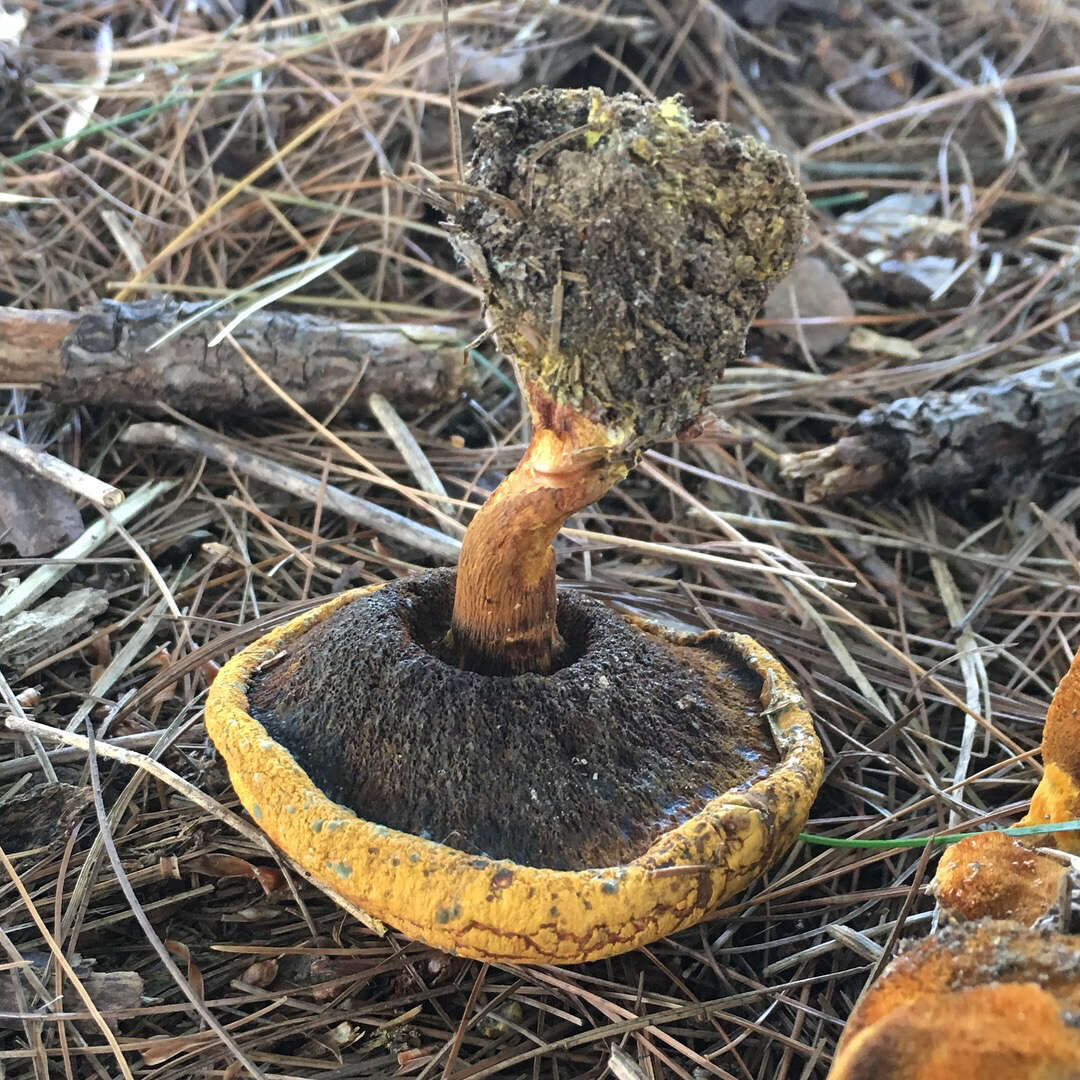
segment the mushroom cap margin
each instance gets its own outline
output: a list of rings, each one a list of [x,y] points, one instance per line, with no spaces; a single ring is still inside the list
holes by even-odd
[[[1078,650],[1068,670],[1056,690],[1048,710],[1043,731],[1044,774],[1033,796],[1028,813],[1021,821],[1020,825],[1038,825],[1067,822],[1080,818],[1080,650]],[[1062,831],[1044,839],[1048,844],[1075,855],[1080,854],[1080,831]]]
[[[741,790],[724,792],[679,826],[664,832],[644,854],[620,866],[572,871],[533,867],[469,854],[423,838],[369,822],[323,795],[288,751],[249,713],[246,688],[253,673],[295,639],[343,606],[382,587],[375,585],[341,594],[259,638],[221,667],[209,692],[205,713],[207,730],[223,758],[241,803],[279,848],[339,895],[415,939],[460,956],[492,961],[570,964],[596,960],[636,948],[700,922],[724,900],[760,876],[793,841],[806,819],[823,775],[823,754],[810,717],[788,673],[761,645],[744,635],[709,632],[731,643],[763,681],[762,700],[782,760],[767,777]]]

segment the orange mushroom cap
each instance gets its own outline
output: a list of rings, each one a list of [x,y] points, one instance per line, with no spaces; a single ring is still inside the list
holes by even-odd
[[[365,820],[351,810],[330,800],[252,714],[247,693],[252,676],[313,626],[380,587],[348,592],[272,631],[225,664],[211,687],[206,706],[206,729],[226,761],[232,783],[246,809],[277,845],[307,870],[358,907],[419,940],[460,955],[488,960],[566,964],[593,960],[635,948],[699,922],[729,896],[751,883],[793,842],[808,813],[822,776],[822,749],[795,686],[781,665],[757,643],[742,635],[724,635],[762,680],[761,699],[781,760],[765,779],[715,797],[690,819],[660,835],[644,854],[619,866],[581,870],[554,870],[481,857]]]
[[[1053,911],[1058,904],[1067,867],[1059,859],[1032,851],[1030,847],[1044,842],[1072,853],[1080,853],[1080,832],[1061,832],[1045,836],[1035,835],[1013,838],[996,831],[969,837],[946,850],[939,863],[935,878],[935,889],[940,907],[947,913],[971,920],[984,917],[1013,919],[1030,926]],[[1027,826],[1068,821],[1080,817],[1080,788],[1076,782],[1080,772],[1080,651],[1055,692],[1047,713],[1042,740],[1046,769],[1022,824]]]
[[[1080,1074],[1080,1032],[1070,1025],[1054,997],[1033,984],[993,984],[940,994],[899,1006],[851,1039],[837,1058],[829,1080],[1075,1080]]]
[[[844,1031],[829,1080],[1020,1080],[1063,1080],[1080,1076],[1080,1033],[1068,1023],[1080,1007],[1080,941],[1074,936],[1029,930],[1011,921],[984,920],[948,927],[899,956],[857,1006]]]
[[[1029,811],[1020,824],[1037,825],[1070,821],[1080,818],[1080,650],[1057,688],[1047,714],[1043,735],[1043,753],[1045,773],[1033,797]],[[1080,831],[1068,831],[1052,834],[1053,845],[1073,854],[1080,854]]]
[[[947,848],[939,862],[935,878],[935,889],[939,906],[948,913],[970,920],[982,918],[1011,919],[1028,926],[1054,911],[1060,900],[1062,880],[1067,871],[1066,865],[1051,856],[1036,852],[1018,840],[995,831],[971,836]]]

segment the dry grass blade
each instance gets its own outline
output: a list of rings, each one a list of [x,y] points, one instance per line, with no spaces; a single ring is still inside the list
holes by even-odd
[[[160,961],[174,981],[221,1042],[250,1075],[261,1080],[264,1074],[247,1056],[209,1011],[189,980],[184,977],[150,923],[136,895],[118,854],[102,798],[102,790],[95,749],[95,738],[93,724],[87,721],[87,743],[90,779],[101,838],[119,885],[132,912]]]
[[[0,846],[0,862],[19,895],[27,911],[52,954],[57,964],[74,987],[94,1021],[98,1025],[112,1052],[122,1075],[127,1080],[134,1080],[131,1070],[115,1036],[78,977],[39,914],[16,869],[12,864],[2,846]]]
[[[439,505],[446,512],[450,512],[452,508],[444,485],[413,434],[389,401],[382,394],[371,394],[368,400],[371,411],[392,441],[421,488],[430,493],[439,497]],[[444,520],[445,526],[450,523]]]

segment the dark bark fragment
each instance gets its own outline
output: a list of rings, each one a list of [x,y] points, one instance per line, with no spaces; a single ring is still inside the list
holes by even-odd
[[[900,399],[864,411],[836,443],[820,449],[781,456],[780,469],[786,480],[804,480],[804,498],[809,503],[893,486],[899,494],[938,494],[975,490],[1002,498],[1028,490],[1047,473],[1059,469],[1075,469],[1080,456],[1080,358],[1065,357],[991,383]]]
[[[46,846],[66,837],[76,822],[90,810],[91,796],[89,789],[58,782],[50,782],[38,786],[7,801],[0,816],[0,846],[10,853]]]
[[[87,633],[93,625],[94,618],[106,610],[109,602],[108,592],[98,589],[83,588],[73,590],[43,602],[30,611],[23,611],[0,621],[0,662],[15,668],[23,668],[58,651]]]

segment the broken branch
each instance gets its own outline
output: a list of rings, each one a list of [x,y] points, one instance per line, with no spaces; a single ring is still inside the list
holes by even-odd
[[[937,494],[978,487],[998,494],[1013,492],[1065,462],[1080,446],[1080,354],[1070,354],[1013,376],[951,392],[934,392],[878,405],[861,413],[853,424],[834,445],[780,457],[780,474],[789,481],[804,481],[804,500],[810,502],[869,492],[890,485],[910,494]]]
[[[125,497],[122,491],[41,450],[28,445],[9,435],[0,432],[0,453],[14,460],[25,468],[98,505],[110,509],[118,507]]]
[[[213,347],[208,344],[217,328],[217,320],[191,319],[209,305],[162,297],[128,303],[104,300],[82,315],[59,311],[29,312],[0,307],[0,385],[39,386],[49,399],[62,403],[145,406],[160,401],[180,411],[205,415],[236,411],[264,414],[281,411],[281,402],[254,376],[238,351],[227,341]],[[303,313],[269,309],[251,314],[234,332],[238,344],[270,372],[276,382],[309,411],[353,413],[366,409],[369,394],[379,393],[393,401],[400,412],[414,413],[453,398],[460,389],[463,373],[460,334],[451,327],[421,324],[385,325],[341,322]]]

